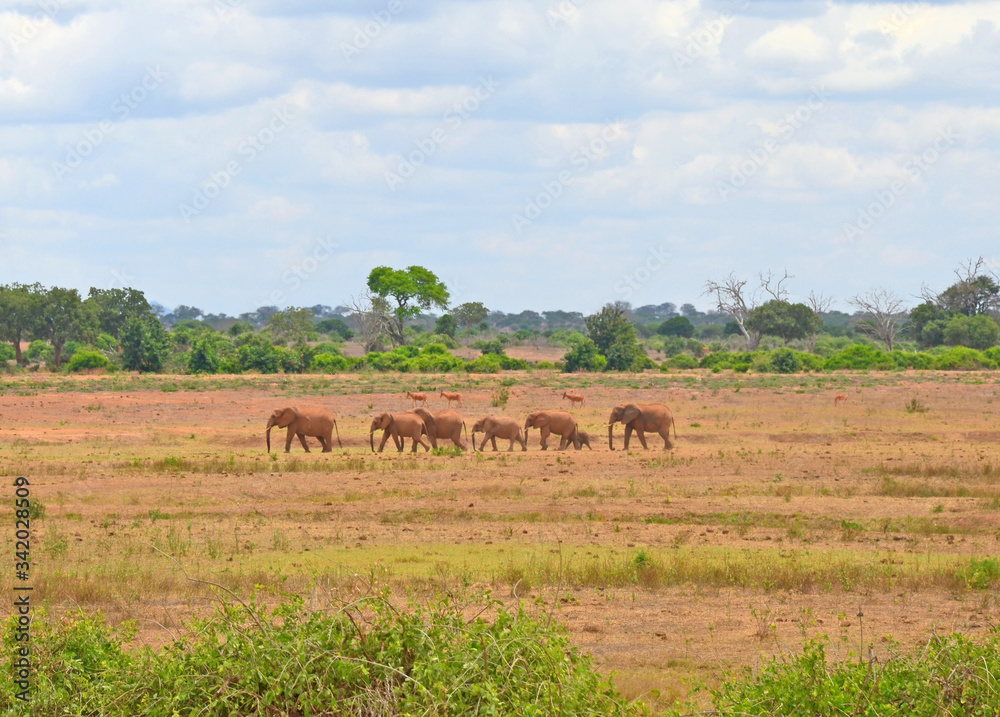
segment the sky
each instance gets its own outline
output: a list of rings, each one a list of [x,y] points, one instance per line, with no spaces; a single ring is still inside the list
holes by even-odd
[[[479,300],[491,309],[595,311],[609,301],[711,307],[705,281],[788,271],[790,298],[799,302],[814,291],[848,311],[850,296],[885,287],[915,305],[923,286],[941,291],[963,262],[980,256],[1000,271],[1000,155],[1000,2],[882,3],[773,0],[340,0],[158,0],[154,3],[117,0],[0,0],[0,283],[31,282],[81,289],[131,286],[169,308],[182,304],[235,315],[263,306],[337,306],[361,294],[372,267],[424,265],[449,285],[453,304]]]

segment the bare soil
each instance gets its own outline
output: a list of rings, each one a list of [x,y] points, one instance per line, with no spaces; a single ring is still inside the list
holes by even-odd
[[[935,631],[984,632],[998,620],[995,592],[935,576],[996,555],[1000,537],[1000,403],[992,374],[918,374],[751,377],[694,372],[615,379],[538,372],[517,375],[505,410],[490,405],[500,378],[392,377],[381,379],[382,391],[361,392],[345,377],[283,377],[281,382],[216,382],[210,390],[173,390],[171,377],[123,382],[120,390],[90,390],[88,377],[58,379],[45,386],[25,377],[0,382],[0,474],[26,475],[46,514],[33,523],[33,578],[39,593],[56,611],[78,605],[141,621],[143,641],[156,645],[211,602],[208,587],[185,581],[183,572],[248,593],[256,583],[273,592],[352,591],[373,578],[421,592],[489,589],[509,603],[522,599],[566,625],[574,643],[593,653],[629,695],[659,689],[666,699],[686,694],[691,677],[716,682],[737,668],[801,647],[802,635],[828,634],[843,656],[872,644],[878,650],[914,647]],[[566,387],[586,395],[586,407],[572,410],[591,435],[594,451],[541,451],[533,430],[528,450],[475,455],[371,454],[367,429],[374,412],[409,410],[406,389],[436,385],[463,392],[466,422],[496,412],[522,419],[531,409],[570,409],[560,395]],[[263,428],[271,409],[288,404],[325,405],[337,413],[344,450],[304,453],[296,440],[289,454],[266,455]],[[615,427],[615,452],[608,449],[606,420],[611,407],[624,401],[664,401],[675,413],[678,435],[670,452],[657,435],[622,451],[622,427]],[[618,580],[594,566],[682,565],[692,576],[685,580]],[[757,563],[776,577],[725,582],[703,570],[709,561]],[[829,568],[843,563],[863,566],[856,576],[839,578]],[[896,581],[864,576],[897,565]],[[282,450],[285,431],[277,431],[272,445]],[[444,399],[431,399],[431,411],[446,407]],[[836,393],[846,393],[849,400],[834,407]],[[2,537],[13,553],[12,530]]]

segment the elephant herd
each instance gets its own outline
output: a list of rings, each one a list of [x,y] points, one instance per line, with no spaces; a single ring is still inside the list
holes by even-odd
[[[565,450],[571,445],[579,451],[584,445],[591,449],[589,433],[581,429],[571,413],[560,410],[530,412],[523,424],[513,417],[492,415],[477,419],[472,428],[472,450],[484,450],[488,442],[496,452],[498,438],[509,441],[508,451],[513,451],[516,442],[527,451],[528,431],[533,428],[539,429],[541,450],[547,450],[549,435],[560,436],[558,450]],[[375,452],[374,437],[376,431],[383,431],[378,451],[382,452],[390,436],[398,452],[403,452],[406,439],[411,439],[411,451],[415,453],[419,444],[427,451],[438,446],[438,441],[449,440],[462,450],[468,449],[462,435],[469,436],[466,424],[461,414],[451,408],[433,412],[423,408],[416,408],[403,413],[383,412],[372,419],[369,432],[371,450]],[[338,445],[342,447],[335,415],[324,407],[288,407],[273,411],[266,426],[267,449],[270,453],[270,435],[272,427],[286,428],[285,453],[289,452],[293,438],[297,436],[305,451],[310,452],[305,437],[316,437],[322,445],[323,452],[332,452],[332,437],[336,430]],[[615,423],[624,424],[624,448],[628,449],[631,436],[634,431],[644,450],[648,448],[645,433],[656,433],[664,439],[664,450],[671,449],[670,432],[671,425],[676,439],[676,424],[670,411],[665,405],[657,403],[625,403],[613,408],[608,423],[609,448],[614,451],[613,434]],[[476,433],[482,433],[480,444],[476,446]]]

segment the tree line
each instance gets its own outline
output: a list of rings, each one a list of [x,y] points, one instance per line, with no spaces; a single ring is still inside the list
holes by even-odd
[[[715,308],[703,314],[690,305],[666,303],[635,308],[624,302],[610,303],[588,317],[576,312],[527,310],[515,315],[492,311],[479,301],[451,306],[449,289],[432,271],[420,266],[397,269],[377,267],[370,272],[364,294],[339,307],[262,307],[237,317],[207,314],[184,304],[169,312],[151,303],[136,288],[91,289],[85,298],[75,289],[16,283],[0,286],[0,354],[0,367],[6,358],[19,366],[45,362],[55,369],[119,368],[148,372],[289,372],[353,370],[363,367],[387,370],[500,370],[528,365],[505,354],[509,344],[543,340],[568,350],[556,367],[569,371],[635,371],[658,367],[648,354],[651,349],[665,352],[672,367],[729,367],[724,357],[739,367],[772,365],[757,355],[763,339],[800,349],[797,359],[781,366],[820,367],[801,352],[815,353],[820,337],[848,336],[855,340],[881,343],[890,357],[901,347],[910,352],[948,347],[984,350],[997,346],[1000,335],[1000,283],[980,259],[965,263],[955,272],[957,281],[939,293],[924,288],[918,305],[906,311],[902,298],[880,288],[850,298],[855,314],[831,311],[832,299],[811,292],[806,302],[789,301],[788,274],[761,273],[754,281],[733,276],[705,284]],[[462,341],[481,352],[480,358],[466,362],[450,353]],[[868,359],[885,364],[930,366],[929,359],[879,359],[869,352]],[[344,356],[343,341],[357,340],[365,355],[360,358]],[[732,358],[735,338],[742,338],[743,358]]]

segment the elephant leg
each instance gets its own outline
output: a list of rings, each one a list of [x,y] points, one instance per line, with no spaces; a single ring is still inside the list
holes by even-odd
[[[289,427],[286,434],[285,445],[285,453],[289,453],[292,440],[295,435],[291,427]]]
[[[305,434],[299,433],[298,432],[297,436],[305,452],[310,452],[308,445],[305,438]]]
[[[666,428],[661,430],[659,435],[663,438],[664,442],[664,446],[663,450],[668,450],[673,448],[672,444],[669,437],[669,423]]]
[[[567,449],[569,442],[568,435],[564,434],[560,435],[560,439],[559,446],[557,450],[562,451]]]
[[[543,426],[540,430],[540,443],[542,451],[547,450],[547,439],[550,434],[549,428]]]
[[[390,430],[386,429],[383,434],[383,436],[378,449],[379,453],[383,452],[386,443],[390,435]],[[394,434],[393,437],[394,443],[396,443],[396,438]]]
[[[412,441],[412,447],[411,452],[416,454],[418,443],[425,448],[425,452],[429,452],[430,448],[429,444],[426,442],[421,434],[417,434]]]
[[[644,450],[648,449],[644,436],[643,430],[636,428],[636,434]]]
[[[624,448],[626,451],[628,450],[630,438],[633,431],[634,430],[632,426],[627,423],[625,427],[624,438]]]
[[[317,437],[322,445],[322,453],[332,452],[332,437],[328,438],[322,435]]]
[[[498,449],[496,441],[496,435],[494,434],[489,434],[489,440],[491,443],[493,452],[498,452]]]

